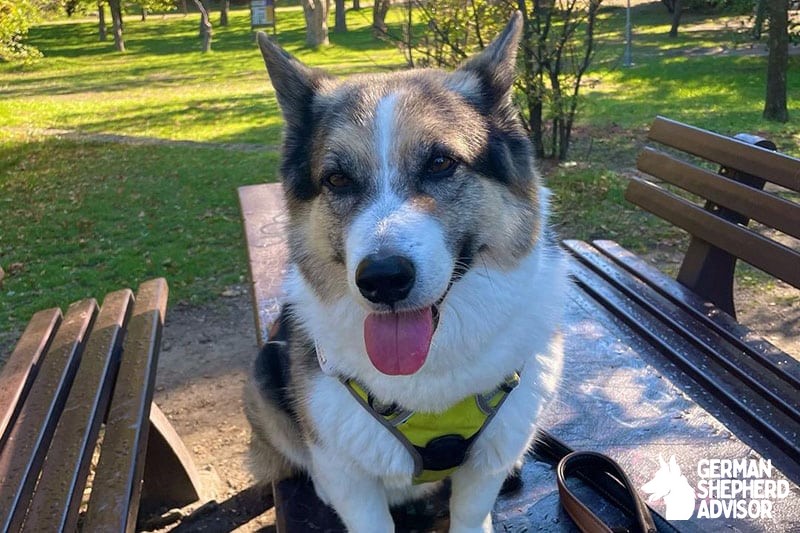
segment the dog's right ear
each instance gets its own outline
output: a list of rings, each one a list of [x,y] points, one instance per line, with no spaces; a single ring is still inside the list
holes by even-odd
[[[301,124],[308,120],[308,112],[315,93],[319,90],[322,82],[332,77],[319,70],[309,68],[277,45],[263,32],[257,32],[257,39],[271,81],[276,92],[277,99],[282,111],[286,122],[291,125]]]

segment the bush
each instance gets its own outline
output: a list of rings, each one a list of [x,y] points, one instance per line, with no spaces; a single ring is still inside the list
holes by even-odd
[[[38,7],[33,0],[0,0],[0,61],[11,62],[28,62],[41,57],[41,53],[35,48],[23,43],[31,25],[38,20],[40,12]]]

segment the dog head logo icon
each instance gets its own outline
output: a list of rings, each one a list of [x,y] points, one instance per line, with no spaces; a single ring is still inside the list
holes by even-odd
[[[659,468],[652,480],[644,484],[640,489],[649,495],[648,504],[663,499],[666,509],[665,514],[666,520],[689,520],[694,513],[696,496],[694,489],[690,486],[686,478],[681,472],[674,455],[670,457],[669,463],[665,462],[662,456],[659,456]]]

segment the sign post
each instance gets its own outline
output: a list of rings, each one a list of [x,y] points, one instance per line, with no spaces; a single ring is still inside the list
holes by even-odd
[[[275,7],[275,0],[251,0],[250,5],[251,25],[251,29],[254,30],[258,28],[272,27],[274,35],[276,32]]]

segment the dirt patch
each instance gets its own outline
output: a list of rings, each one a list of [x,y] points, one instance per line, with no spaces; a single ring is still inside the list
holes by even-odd
[[[251,299],[244,289],[227,291],[228,295],[205,307],[176,306],[168,313],[160,355],[155,400],[172,423],[193,456],[198,467],[218,503],[205,508],[194,518],[184,522],[176,530],[207,531],[273,531],[274,517],[270,495],[247,489],[253,485],[253,480],[246,468],[246,456],[250,430],[243,412],[242,391],[257,351]]]

